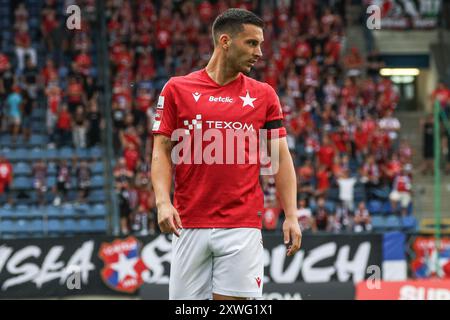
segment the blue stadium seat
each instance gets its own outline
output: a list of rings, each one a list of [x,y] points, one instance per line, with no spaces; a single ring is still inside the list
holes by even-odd
[[[27,189],[31,189],[32,187],[32,179],[25,177],[17,177],[17,178],[13,180],[13,189],[20,190]]]
[[[367,208],[370,214],[373,215],[377,215],[381,213],[382,212],[382,208],[383,204],[381,201],[376,200],[373,200],[369,201]]]
[[[42,234],[44,231],[44,224],[42,219],[34,219],[30,221],[27,226],[28,227],[27,231],[30,233],[38,234]]]
[[[101,158],[103,153],[101,148],[99,147],[93,147],[89,149],[89,153],[90,157],[95,158]]]
[[[56,177],[54,176],[48,176],[47,179],[47,187],[49,188],[53,188],[51,187],[56,186]]]
[[[31,207],[30,207],[28,216],[33,217],[38,217],[42,218],[44,215],[44,208],[34,207],[35,206]]]
[[[57,217],[61,215],[61,211],[60,208],[53,206],[47,206],[45,211],[47,216],[50,217]]]
[[[19,176],[23,175],[26,176],[31,175],[32,172],[29,164],[25,162],[19,162],[13,166],[13,171],[15,176]]]
[[[77,148],[74,152],[77,158],[82,159],[89,159],[89,157],[90,157],[87,149]]]
[[[57,174],[57,172],[56,163],[54,162],[49,162],[47,165],[47,171],[48,175],[53,176]]]
[[[106,196],[104,190],[92,190],[94,191],[90,192],[89,197],[88,196],[89,201],[94,202],[104,202],[106,198]]]
[[[76,220],[72,219],[64,219],[63,224],[63,231],[66,233],[74,233],[78,231],[78,226]]]
[[[107,207],[103,204],[95,204],[92,208],[91,206],[90,215],[97,216],[105,216],[107,211],[106,208]]]
[[[61,159],[65,159],[68,160],[72,158],[74,154],[74,152],[72,148],[66,147],[64,147],[59,150],[59,156]]]
[[[81,219],[79,222],[79,232],[90,232],[94,230],[94,228],[93,221],[88,219]]]
[[[391,207],[391,202],[389,201],[385,201],[382,206],[381,213],[385,215],[389,215],[393,213],[392,206]]]
[[[87,204],[83,203],[84,204],[79,204],[74,207],[75,210],[77,214],[86,215],[87,213],[91,211],[91,207]]]
[[[29,152],[27,149],[23,148],[17,148],[19,149],[11,150],[8,154],[8,159],[13,160],[25,160],[28,158],[28,154]]]
[[[32,145],[42,145],[47,143],[48,141],[47,136],[45,135],[38,134],[34,134],[30,136],[29,144],[30,143]]]
[[[387,217],[385,223],[385,227],[389,229],[397,229],[401,228],[401,222],[399,217],[391,215]]]
[[[45,159],[45,154],[44,150],[36,148],[29,153],[29,155],[30,159],[35,160],[41,159]]]
[[[48,233],[52,234],[59,233],[62,231],[62,225],[60,221],[56,219],[49,219],[47,223],[47,229],[46,229]]]
[[[28,222],[26,221],[27,220],[21,219],[17,221],[16,220],[15,232],[21,234],[23,234],[27,233],[28,229]]]
[[[0,207],[0,219],[11,218],[9,217],[14,217],[14,212],[11,207],[9,207],[3,206],[5,207]]]
[[[403,228],[407,229],[412,230],[412,231],[417,229],[417,221],[415,217],[413,216],[406,216],[401,218],[401,223],[403,227]]]
[[[62,214],[65,216],[74,216],[76,215],[76,211],[73,205],[71,204],[64,204],[62,207]]]
[[[1,221],[0,222],[0,232],[2,235],[5,234],[13,234],[15,231],[15,225],[12,220],[3,220]]]
[[[44,153],[43,157],[48,160],[58,159],[58,153],[56,149],[44,149]],[[50,164],[49,162],[48,166]]]
[[[384,229],[385,225],[385,218],[381,216],[372,216],[372,226],[374,230],[380,230]]]
[[[14,212],[17,217],[19,217],[24,218],[29,216],[30,214],[30,208],[28,205],[22,204],[18,204],[15,209]]]
[[[106,220],[104,219],[95,219],[93,227],[94,231],[99,232],[106,232]]]
[[[103,175],[95,175],[91,180],[91,187],[94,188],[103,188],[105,183]]]
[[[326,201],[325,203],[325,207],[329,212],[333,214],[334,213],[335,213],[336,206],[335,202],[331,201]]]
[[[103,173],[104,169],[104,167],[103,162],[99,161],[101,162],[95,162],[93,166],[92,167],[92,173],[95,174],[99,174]]]

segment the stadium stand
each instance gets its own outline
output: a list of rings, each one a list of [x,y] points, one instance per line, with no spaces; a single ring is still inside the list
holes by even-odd
[[[106,172],[103,156],[105,145],[100,138],[104,126],[98,102],[97,76],[99,63],[94,31],[95,14],[83,21],[82,30],[68,33],[62,25],[64,20],[64,1],[46,0],[0,1],[1,38],[0,45],[1,102],[3,112],[0,119],[0,166],[13,168],[0,183],[0,216],[2,235],[26,235],[106,232],[108,224],[106,177],[113,174],[119,211],[128,218],[121,221],[122,233],[157,233],[155,200],[150,181],[150,165],[152,142],[151,128],[158,94],[171,76],[182,75],[204,67],[213,48],[210,30],[214,15],[230,7],[242,7],[258,13],[266,23],[263,59],[256,64],[251,76],[272,85],[279,95],[284,114],[289,146],[297,169],[299,202],[303,199],[313,218],[311,230],[317,230],[319,199],[323,197],[328,218],[324,230],[339,232],[402,229],[414,230],[417,226],[410,197],[412,184],[411,147],[399,134],[400,125],[395,113],[399,98],[390,80],[379,76],[379,65],[366,63],[377,60],[375,51],[364,57],[356,48],[346,48],[345,19],[340,0],[330,7],[317,0],[299,0],[286,7],[283,2],[261,6],[259,1],[106,1],[104,16],[107,27],[112,95],[110,116],[113,122],[115,165],[113,172]],[[267,212],[281,216],[273,182],[267,176],[261,180],[264,189]],[[92,1],[82,1],[86,12],[94,12]],[[4,215],[9,212],[35,212],[22,220],[21,214]]]
[[[0,119],[0,154],[12,168],[10,175],[12,183],[6,191],[3,180],[0,184],[0,236],[9,237],[53,235],[69,235],[77,233],[106,233],[109,218],[105,209],[104,194],[104,171],[100,133],[102,119],[97,107],[96,68],[96,53],[90,25],[93,21],[84,21],[82,30],[75,33],[65,32],[64,1],[42,0],[11,1],[5,0],[0,2],[1,40],[0,54],[1,108],[5,111]]]
[[[122,232],[128,232],[138,208],[132,195],[137,187],[134,180],[140,171],[138,162],[148,169],[149,161],[143,157],[151,152],[152,137],[150,131],[156,98],[170,76],[183,75],[204,67],[213,48],[210,32],[213,16],[231,6],[246,8],[260,14],[266,23],[263,57],[253,70],[251,76],[272,85],[279,95],[284,113],[289,145],[298,171],[299,201],[305,198],[315,217],[318,197],[324,196],[329,217],[325,230],[338,232],[370,229],[371,217],[375,218],[376,230],[401,229],[403,225],[393,223],[396,218],[412,215],[412,203],[405,201],[397,207],[398,194],[391,195],[395,180],[403,167],[406,171],[400,180],[402,191],[410,193],[411,157],[401,153],[399,131],[400,125],[394,114],[398,97],[389,78],[381,78],[372,63],[369,67],[357,49],[353,48],[345,55],[345,18],[340,7],[321,6],[318,1],[297,1],[287,8],[280,1],[274,9],[268,3],[261,12],[257,1],[176,1],[153,2],[149,1],[126,2],[107,1],[107,19],[113,92],[112,115],[114,121],[116,154],[118,162],[125,162],[129,172],[118,176],[119,196],[121,208],[130,220],[122,224]],[[267,206],[278,206],[277,201],[270,200],[273,196],[271,183],[263,182]],[[362,213],[366,218],[354,224],[355,208],[362,203],[366,208]],[[150,216],[154,219],[155,209],[151,202]],[[368,226],[364,229],[356,226],[361,223]],[[407,227],[416,228],[410,222]],[[403,148],[409,148],[405,141]]]

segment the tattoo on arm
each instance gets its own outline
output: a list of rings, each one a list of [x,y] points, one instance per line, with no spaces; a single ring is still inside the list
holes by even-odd
[[[161,138],[161,142],[165,149],[165,151],[170,153],[173,147],[174,143],[171,139],[165,136],[162,136]]]

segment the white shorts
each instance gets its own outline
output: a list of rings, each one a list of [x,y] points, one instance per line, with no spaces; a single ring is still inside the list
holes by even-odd
[[[261,231],[255,228],[214,228],[210,229],[182,229],[179,238],[174,235],[172,239],[172,256],[169,286],[169,300],[177,299],[190,300],[212,299],[212,293],[228,296],[252,298],[258,298],[262,297],[264,262],[263,258],[264,254]]]
[[[407,192],[400,192],[393,190],[390,195],[390,200],[394,202],[400,202],[402,208],[407,208],[409,205],[411,201],[411,195]]]

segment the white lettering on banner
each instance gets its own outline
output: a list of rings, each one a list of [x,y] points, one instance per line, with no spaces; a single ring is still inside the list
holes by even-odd
[[[55,279],[60,278],[60,269],[64,267],[64,262],[56,262],[65,248],[62,246],[56,246],[51,248],[44,261],[42,265],[41,270],[38,276],[32,281],[36,283],[37,288],[41,288],[44,283],[51,281]]]
[[[6,262],[9,257],[13,251],[12,248],[3,245],[1,246],[0,247],[0,275]]]
[[[371,249],[370,243],[364,242],[355,247],[354,255],[350,258],[350,246],[344,246],[340,247],[334,242],[326,242],[306,252],[302,249],[293,257],[286,257],[286,249],[284,245],[279,245],[272,248],[272,250],[264,249],[264,268],[268,267],[268,272],[264,276],[264,283],[274,282],[277,283],[291,283],[298,281],[300,274],[303,281],[307,283],[328,282],[334,277],[341,282],[351,279],[355,282],[360,281],[359,279],[364,279],[369,260]],[[169,268],[171,260],[171,243],[165,235],[160,235],[152,241],[145,245],[142,250],[141,257],[144,263],[150,271],[142,274],[142,277],[145,283],[169,284]],[[320,267],[316,266],[320,263]]]
[[[271,292],[269,293],[263,293],[262,298],[262,300],[302,300],[301,294],[299,293],[292,293],[294,294],[288,293]]]
[[[340,248],[336,262],[336,266],[341,266],[337,268],[337,272],[338,280],[342,282],[348,281],[351,275],[354,283],[364,280],[369,259],[371,248],[370,242],[364,242],[359,245],[352,261],[349,256],[350,253],[350,246],[347,245]]]
[[[336,243],[327,243],[316,248],[311,251],[307,258],[303,263],[302,273],[303,279],[310,279],[309,282],[328,282],[332,276],[335,272],[335,266],[325,267],[318,267],[314,268],[314,265],[320,261],[334,256],[336,251],[337,247]]]
[[[39,272],[39,268],[36,264],[30,263],[26,263],[19,267],[20,263],[25,260],[32,257],[37,258],[41,255],[41,249],[36,246],[28,246],[19,251],[11,257],[6,266],[6,270],[10,273],[14,275],[19,275],[19,276],[7,280],[2,286],[2,290],[6,290],[10,287],[23,283],[30,281],[36,277]]]
[[[296,281],[301,271],[303,280],[308,283],[319,282],[327,282],[331,280],[333,275],[336,274],[339,281],[347,281],[351,276],[354,283],[364,279],[366,269],[368,264],[371,248],[370,243],[366,242],[359,245],[352,261],[349,258],[349,246],[342,246],[337,253],[337,257],[334,263],[328,267],[313,267],[319,262],[336,256],[337,245],[333,242],[323,244],[311,250],[305,258],[303,249],[297,253],[284,271],[286,255],[284,246],[280,245],[272,249],[270,268],[270,275],[273,281],[279,283],[291,283]]]
[[[95,270],[95,265],[91,261],[94,248],[94,240],[84,242],[82,246],[75,252],[69,260],[65,269],[62,273],[60,284],[66,283],[67,279],[72,273],[72,269],[77,267],[81,270],[82,282],[87,285],[89,277],[89,272]]]
[[[399,300],[450,300],[450,290],[442,288],[431,288],[419,287],[415,287],[411,285],[406,285],[401,287],[399,291],[400,291],[400,295]]]
[[[165,270],[164,263],[169,265],[171,261],[171,250],[172,246],[170,241],[164,235],[160,235],[154,240],[145,245],[143,249],[141,254],[142,260],[149,270],[149,273],[143,273],[142,276],[143,281],[147,283],[168,284],[169,280],[168,272],[166,275]],[[162,255],[158,255],[157,250],[164,253]]]
[[[272,250],[272,253],[270,269],[270,274],[274,282],[281,283],[290,283],[295,282],[297,278],[301,268],[304,255],[304,251],[300,250],[294,257],[293,260],[287,268],[284,273],[283,270],[285,264],[286,248],[284,245],[279,245]]]
[[[58,261],[61,255],[64,250],[64,246],[52,246],[44,258],[41,268],[35,263],[29,263],[21,264],[26,260],[32,258],[38,259],[42,253],[41,249],[36,246],[28,246],[23,248],[12,254],[12,249],[7,247],[0,247],[0,272],[2,272],[2,266],[6,264],[6,271],[15,277],[6,280],[2,285],[1,289],[5,292],[8,288],[28,282],[34,282],[37,288],[41,288],[46,283],[59,278],[61,285],[65,284],[68,276],[72,275],[74,267],[81,272],[83,284],[88,284],[89,272],[95,269],[95,265],[91,262],[94,245],[94,240],[84,242],[82,246],[73,254],[64,269],[64,262]]]

